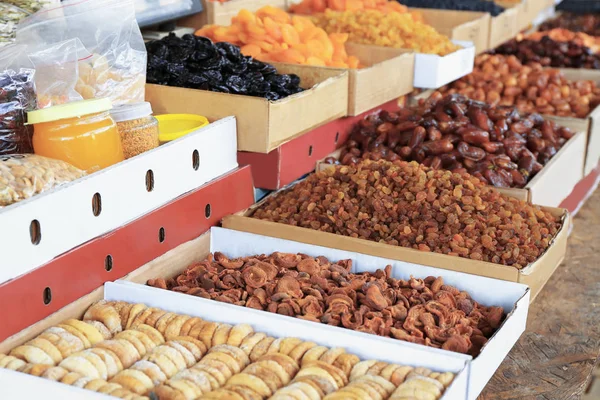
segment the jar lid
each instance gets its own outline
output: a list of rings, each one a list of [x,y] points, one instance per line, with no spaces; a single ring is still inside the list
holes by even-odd
[[[103,98],[101,99],[94,99],[72,102],[47,108],[31,111],[27,113],[28,124],[35,124],[55,121],[63,119],[71,118],[108,111],[112,108],[112,104],[109,98]]]
[[[115,122],[120,122],[132,120],[141,118],[146,117],[152,115],[152,108],[150,102],[141,102],[133,104],[127,104],[121,105],[116,107],[111,110],[111,116]]]
[[[155,116],[159,124],[159,138],[160,142],[166,142],[174,140],[193,132],[209,124],[209,122],[207,118],[203,116],[190,114],[166,114],[164,115]]]

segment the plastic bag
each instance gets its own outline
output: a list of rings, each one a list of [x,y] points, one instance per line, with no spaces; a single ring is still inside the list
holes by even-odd
[[[34,70],[21,69],[19,72],[12,70],[0,70],[0,155],[15,153],[33,153],[32,139],[33,131],[32,127],[25,125],[26,119],[26,112],[36,109],[36,98],[34,82]]]
[[[132,0],[67,0],[58,7],[45,9],[23,20],[18,26],[16,44],[27,46],[28,59],[35,70],[39,81],[38,92],[40,107],[46,107],[76,100],[95,98],[110,98],[117,105],[144,101],[144,91],[146,72],[146,52],[143,39],[135,17],[135,8]]]
[[[0,207],[7,206],[16,202],[21,201],[65,183],[67,183],[86,175],[84,172],[63,161],[48,158],[31,154],[25,154],[21,155],[14,155],[0,156]]]

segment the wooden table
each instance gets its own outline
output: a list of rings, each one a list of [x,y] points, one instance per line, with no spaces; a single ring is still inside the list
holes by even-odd
[[[501,365],[479,398],[480,400],[507,399],[565,400],[578,399],[585,393],[598,358],[600,347],[600,188],[588,200],[574,219],[574,228],[569,240],[569,246],[566,259],[556,271],[530,308],[526,331]],[[588,393],[596,400],[600,398]]]

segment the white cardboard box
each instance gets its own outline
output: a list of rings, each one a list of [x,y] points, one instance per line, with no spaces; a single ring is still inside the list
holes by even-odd
[[[50,261],[57,256],[96,237],[111,231],[224,174],[237,167],[236,130],[236,119],[228,116],[179,139],[90,175],[18,203],[0,209],[0,283],[16,278]],[[92,204],[95,194],[99,194],[101,201],[101,213],[95,217]],[[30,232],[35,220],[39,225],[39,244],[33,244],[35,236]],[[194,165],[194,160],[199,160],[199,164]],[[153,190],[147,190],[150,183]]]
[[[464,76],[472,72],[473,70],[475,54],[475,48],[472,42],[459,41],[453,40],[453,43],[463,47],[463,48],[445,56],[430,54],[417,53],[415,57],[414,88],[431,89],[438,88]]]
[[[344,347],[362,358],[375,358],[390,362],[401,362],[393,358],[399,354],[409,357],[402,360],[418,360],[422,365],[435,370],[458,371],[452,357],[468,361],[470,367],[467,399],[475,400],[525,329],[531,290],[525,285],[377,257],[221,228],[210,228],[210,252],[222,251],[231,258],[261,254],[269,254],[274,251],[300,253],[316,256],[324,256],[332,260],[353,259],[353,272],[373,271],[391,264],[393,277],[400,279],[409,279],[411,275],[418,277],[442,276],[445,283],[467,291],[473,299],[487,306],[495,305],[503,307],[508,316],[500,328],[483,348],[481,354],[474,359],[470,356],[350,330],[246,308],[124,281],[105,285],[105,298],[140,302],[172,311],[202,316],[197,312],[206,312],[215,303],[222,304],[224,311],[214,317],[225,322],[240,323],[239,318],[248,318],[256,330],[264,330],[277,336],[292,335],[307,340],[311,337],[302,334],[317,335],[318,340],[311,339],[324,345]],[[171,274],[182,271],[186,265],[177,265],[189,261],[189,257],[177,257],[178,248],[153,261],[154,267],[158,266],[163,258],[165,267]],[[458,394],[460,390],[454,389],[444,399],[466,398]],[[132,287],[129,292],[114,291],[119,285]],[[200,246],[186,249],[197,255],[201,254]],[[137,282],[145,280],[138,277]],[[395,347],[402,351],[394,351]]]

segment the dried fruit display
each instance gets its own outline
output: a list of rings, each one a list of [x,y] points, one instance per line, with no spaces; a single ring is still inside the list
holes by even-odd
[[[344,45],[348,39],[348,34],[327,34],[324,30],[319,28],[307,17],[297,15],[293,16],[278,8],[266,6],[253,13],[246,10],[241,10],[236,17],[232,18],[230,26],[207,25],[197,31],[195,35],[208,37],[216,42],[227,42],[240,46],[243,54],[265,62],[282,62],[286,63],[349,68],[359,68],[359,60],[353,56],[348,56]]]
[[[489,13],[493,16],[497,16],[504,11],[504,8],[496,4],[492,1],[484,0],[401,0],[402,3],[408,7],[414,7],[451,10],[485,12]]]
[[[444,94],[458,93],[478,101],[484,101],[494,106],[501,105],[516,106],[520,112],[529,113],[536,112],[542,114],[570,117],[585,118],[600,102],[600,89],[594,81],[589,80],[573,81],[566,79],[558,69],[544,69],[540,63],[531,63],[524,65],[514,56],[484,54],[476,57],[474,69],[472,73],[439,89]]]
[[[230,259],[225,254],[217,252],[201,262],[192,265],[174,279],[150,279],[148,285],[202,297],[345,328],[458,352],[476,355],[501,324],[505,315],[501,307],[485,307],[470,298],[468,293],[446,285],[441,277],[413,278],[406,280],[396,279],[391,276],[392,266],[374,272],[352,273],[352,260],[331,261],[324,257],[312,257],[300,254],[277,253]]]
[[[389,12],[410,13],[407,7],[394,0],[304,0],[300,3],[291,4],[289,10],[292,13],[310,15],[324,12],[327,8],[336,11],[359,11],[373,9],[385,12]],[[414,19],[422,20],[422,16],[416,12],[412,12]]]
[[[208,38],[190,35],[185,35],[180,38],[172,34],[160,40],[147,43],[148,59],[147,79],[149,83],[206,90],[217,92],[239,94],[265,98],[274,101],[302,91],[300,84],[300,79],[297,75],[278,74],[275,67],[242,54],[239,47],[225,42],[215,44]]]
[[[19,72],[11,70],[0,71],[0,155],[29,153],[33,153],[33,146],[32,142],[33,130],[32,126],[26,124],[26,118],[27,112],[36,109],[37,105],[33,70],[23,69]]]
[[[324,14],[319,14],[312,17],[314,23],[329,33],[347,33],[350,42],[398,48],[411,49],[421,53],[444,55],[457,51],[460,47],[451,42],[448,37],[439,33],[431,26],[419,21],[415,21],[410,13],[387,13],[377,10],[349,11],[340,12],[325,10]]]
[[[546,36],[558,42],[573,42],[582,46],[589,47],[595,54],[600,48],[600,38],[598,37],[591,36],[582,32],[575,32],[561,28],[557,28],[546,31],[538,31],[525,35],[519,34],[516,38],[523,38],[535,40],[540,40]]]
[[[340,156],[341,164],[354,165],[365,159],[394,161],[399,160],[416,161],[434,169],[445,169],[458,173],[469,173],[487,184],[499,187],[524,187],[574,134],[569,128],[559,127],[556,123],[543,119],[538,113],[521,117],[514,106],[499,106],[495,108],[485,103],[477,102],[457,94],[444,97],[438,91],[418,107],[401,109],[398,113],[382,112],[378,115],[370,115],[354,126]],[[335,163],[336,159],[327,159],[326,162]]]
[[[368,389],[403,395],[417,387],[434,399],[439,399],[455,377],[452,373],[385,363],[374,360],[363,361],[341,348],[328,348],[292,337],[276,338],[255,331],[247,324],[231,325],[173,313],[139,304],[99,301],[86,311],[83,320],[70,319],[48,329],[37,337],[13,349],[9,355],[0,354],[0,368],[6,368],[119,398],[134,400],[146,400],[153,398],[162,400],[221,399],[265,399],[273,394],[275,400],[305,393],[332,394],[342,389],[345,393]]]
[[[527,37],[514,39],[509,40],[490,52],[491,54],[512,55],[518,58],[523,64],[538,63],[545,67],[566,68],[600,69],[600,56],[588,47],[578,43],[574,40],[562,41],[553,40],[550,36],[541,36],[539,40]]]
[[[564,12],[554,18],[546,21],[539,26],[539,31],[545,31],[557,28],[562,28],[576,32],[582,32],[592,36],[600,36],[600,15],[596,14],[588,14],[582,15]]]
[[[394,245],[511,266],[521,269],[538,259],[548,247],[561,226],[559,220],[539,207],[501,194],[472,175],[431,169],[415,162],[395,162],[366,160],[355,166],[338,166],[314,174],[290,188],[270,198],[253,213],[255,218]]]

